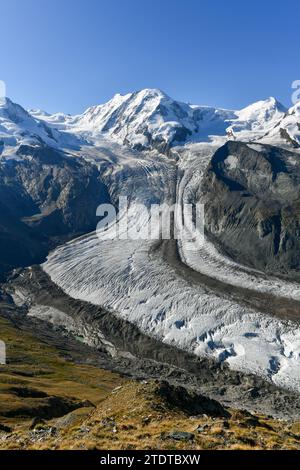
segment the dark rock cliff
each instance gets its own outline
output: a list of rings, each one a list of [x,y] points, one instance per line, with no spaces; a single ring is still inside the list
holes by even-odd
[[[18,266],[41,262],[50,248],[60,241],[82,233],[94,230],[97,222],[96,209],[100,203],[109,201],[108,191],[102,182],[98,169],[84,160],[53,149],[44,145],[40,146],[29,146],[21,145],[16,153],[19,158],[11,160],[0,166],[0,274]]]
[[[272,146],[235,142],[228,142],[215,153],[204,176],[203,184],[196,198],[205,204],[205,219],[207,235],[217,243],[222,251],[237,261],[253,267],[277,274],[283,274],[300,278],[300,157],[300,155]]]

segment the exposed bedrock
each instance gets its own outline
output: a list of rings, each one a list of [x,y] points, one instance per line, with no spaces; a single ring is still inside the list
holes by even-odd
[[[252,144],[230,141],[216,151],[205,173],[201,187],[196,194],[196,199],[205,204],[205,221],[207,234],[220,248],[223,252],[231,257],[237,262],[275,274],[283,274],[299,279],[300,255],[300,162],[299,155],[276,147],[266,145]]]
[[[0,274],[18,266],[24,266],[42,261],[51,247],[67,238],[73,237],[78,234],[94,230],[97,222],[96,209],[100,203],[109,201],[108,192],[100,177],[100,173],[96,166],[71,155],[44,145],[38,146],[21,145],[17,151],[16,157],[7,164],[0,166]]]

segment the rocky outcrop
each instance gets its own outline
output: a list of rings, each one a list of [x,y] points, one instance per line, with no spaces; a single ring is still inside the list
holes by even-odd
[[[176,408],[182,410],[186,413],[193,416],[194,415],[205,414],[216,417],[228,417],[229,414],[225,408],[217,401],[200,394],[193,390],[189,390],[183,386],[173,385],[166,381],[163,381],[158,383],[156,391],[156,395],[163,399],[166,405],[172,409]]]
[[[201,188],[196,198],[205,204],[205,220],[207,235],[218,244],[221,250],[238,262],[276,274],[283,274],[299,278],[300,258],[299,259],[300,239],[300,155],[268,145],[248,144],[237,142],[228,142],[215,153],[205,174]]]
[[[17,266],[41,262],[51,247],[61,240],[86,232],[94,230],[97,222],[96,209],[100,203],[109,201],[109,197],[106,187],[102,182],[98,169],[84,160],[54,149],[45,145],[37,146],[21,145],[17,150],[15,158],[7,161],[0,168],[0,273]]]

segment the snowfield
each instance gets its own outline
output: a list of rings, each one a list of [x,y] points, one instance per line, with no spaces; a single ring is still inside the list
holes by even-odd
[[[99,239],[95,232],[60,247],[50,254],[43,268],[55,283],[71,296],[104,306],[123,318],[135,324],[144,332],[165,342],[201,356],[208,356],[228,364],[231,368],[257,374],[283,387],[300,390],[300,327],[291,322],[280,320],[272,315],[272,305],[270,305],[270,315],[266,315],[205,286],[197,284],[180,274],[174,265],[164,258],[160,242],[140,240],[115,240]],[[153,155],[139,157],[135,153],[119,162],[106,170],[107,182],[112,185],[111,192],[115,193],[119,181],[123,181],[122,192],[129,195],[132,202],[130,223],[134,226],[140,222],[138,212],[134,211],[138,201],[148,205],[153,201],[182,202],[201,182],[202,173],[215,148],[208,144],[197,144],[178,150],[179,161],[178,167],[170,160],[157,156],[154,164]],[[238,265],[220,255],[213,246],[205,243],[193,250],[189,244],[190,237],[188,232],[180,243],[179,252],[184,263],[210,277],[216,278],[225,283],[230,291],[230,284],[245,286],[250,289],[296,299],[300,298],[299,285],[267,277],[261,273]],[[104,152],[102,148],[101,156],[93,156],[99,164]]]

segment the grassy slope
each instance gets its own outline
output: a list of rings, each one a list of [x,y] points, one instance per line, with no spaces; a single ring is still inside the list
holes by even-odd
[[[171,406],[159,393],[159,384],[155,382],[141,383],[123,379],[116,374],[87,365],[74,364],[60,357],[56,350],[37,340],[29,334],[18,331],[5,320],[0,318],[0,336],[7,344],[8,365],[0,367],[0,425],[11,427],[11,432],[0,431],[0,449],[7,449],[138,449],[273,449],[277,448],[300,449],[300,423],[291,424],[261,416],[254,417],[244,412],[230,411],[230,418],[214,418],[206,415],[190,416],[181,410]],[[81,407],[63,416],[50,419],[30,429],[32,418],[20,410],[29,409],[31,416],[39,416],[39,410],[44,398],[22,397],[16,396],[15,388],[45,392],[50,396],[71,398]],[[193,434],[193,439],[188,441],[179,441],[167,436],[171,431],[186,431]],[[97,406],[81,406],[81,400],[88,400]],[[7,412],[13,415],[8,417]]]
[[[102,370],[94,366],[75,364],[62,358],[55,349],[42,342],[35,339],[32,335],[16,329],[0,316],[0,339],[6,343],[7,351],[7,365],[1,365],[0,370],[0,423],[12,424],[20,422],[19,410],[27,406],[31,417],[38,402],[42,403],[42,399],[30,397],[26,398],[18,396],[15,391],[20,389],[41,391],[46,393],[50,396],[71,397],[76,401],[88,400],[96,405],[103,400],[112,389],[123,382],[120,376],[111,372]],[[16,417],[2,418],[6,414],[16,415]],[[25,420],[27,414],[25,410],[23,414]]]

